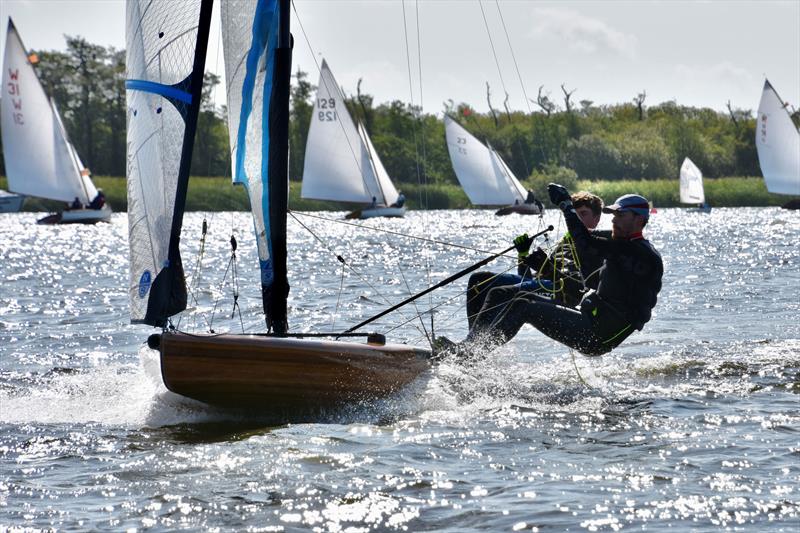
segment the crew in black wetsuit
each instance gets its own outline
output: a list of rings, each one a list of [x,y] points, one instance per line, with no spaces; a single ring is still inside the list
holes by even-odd
[[[601,355],[616,347],[635,330],[641,330],[650,317],[661,287],[663,265],[660,255],[641,233],[649,218],[649,204],[642,196],[630,194],[622,196],[613,205],[605,207],[603,212],[614,213],[611,239],[592,235],[580,221],[573,207],[568,191],[560,185],[550,184],[548,188],[551,201],[562,209],[569,230],[581,255],[586,250],[594,250],[604,258],[597,289],[586,294],[581,301],[580,310],[569,308],[531,293],[520,293],[506,304],[505,286],[492,289],[465,341],[456,347],[457,351],[469,352],[471,343],[480,340],[502,344],[511,339],[526,322],[531,324],[548,336],[587,355]],[[436,346],[440,351],[451,348],[446,340]]]
[[[579,256],[570,234],[567,233],[548,256],[540,247],[529,253],[533,241],[526,235],[521,235],[514,239],[518,249],[518,270],[517,274],[482,271],[472,274],[468,280],[466,309],[469,328],[471,328],[484,303],[490,289],[502,286],[513,286],[506,293],[509,301],[520,291],[530,292],[537,291],[548,294],[559,303],[572,307],[579,303],[586,289],[596,289],[599,277],[598,273],[604,258],[593,250],[588,250]],[[594,230],[599,223],[603,206],[602,199],[588,192],[582,191],[571,195],[572,201],[578,216],[587,229]],[[592,231],[593,235],[610,237],[611,231]]]

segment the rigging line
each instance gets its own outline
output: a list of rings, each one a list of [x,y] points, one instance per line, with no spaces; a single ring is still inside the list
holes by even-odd
[[[499,62],[493,42],[484,9],[481,0],[478,0],[489,40],[502,86],[505,94],[508,98],[508,91],[503,78]],[[525,151],[519,138],[517,138],[517,143],[525,165],[525,170],[527,175],[530,175],[530,171],[527,162],[527,160],[524,155]],[[510,114],[507,107],[505,112],[509,114],[508,118],[510,124]],[[530,107],[526,97],[526,103],[530,113]],[[523,86],[523,94],[526,95],[525,91]],[[514,58],[514,63],[516,67],[516,61]],[[506,31],[506,36],[508,40],[508,35]],[[503,22],[503,26],[505,30],[505,25]],[[512,59],[513,57],[513,48],[512,50]],[[518,68],[517,73],[519,74]]]
[[[296,2],[292,0],[292,7],[295,13],[295,17],[297,21],[311,54],[319,75],[329,93],[339,94],[341,96],[342,104],[345,108],[345,112],[349,114],[345,101],[345,95],[339,89],[339,87],[334,87],[335,91],[332,91],[327,82],[323,77],[321,67],[303,25],[296,7]],[[344,128],[344,125],[340,119],[338,122],[349,147],[354,160],[361,176],[362,181],[367,191],[371,190],[369,186],[366,182],[360,160],[357,156],[354,148]],[[359,143],[363,142],[359,135]],[[376,175],[376,181],[378,181]]]
[[[343,284],[346,270],[346,266],[343,262],[341,274],[339,290],[337,294],[337,299],[335,309],[332,315],[332,319],[331,330],[335,332],[335,325],[336,317],[338,313],[340,303],[341,295],[343,291]]]
[[[419,108],[420,112],[418,118],[420,125],[422,148],[422,164],[423,180],[426,186],[425,190],[426,206],[426,214],[429,207],[429,199],[427,187],[428,183],[428,178],[426,170],[427,166],[427,152],[425,132],[424,113],[424,101],[422,75],[422,60],[421,47],[422,49],[420,26],[419,5],[419,1],[415,0],[415,6],[417,50],[419,94],[420,102]],[[425,254],[427,281],[430,286],[432,281],[431,276],[431,267],[429,255]],[[434,339],[434,330],[433,317],[431,314],[431,343]],[[431,293],[429,296],[429,306],[433,305],[433,297]]]
[[[199,307],[200,305],[195,292],[199,289],[200,280],[202,272],[202,260],[204,256],[208,225],[205,216],[202,224],[202,230],[197,260],[193,271],[189,294],[190,294],[195,306]],[[177,324],[176,329],[179,329],[183,318],[183,314],[181,314]],[[203,319],[209,327],[208,320],[204,315],[201,315]]]
[[[479,5],[483,18],[485,26],[496,65],[501,84],[505,93],[508,94],[502,74],[497,56],[491,35],[483,6],[481,0],[478,0]]]
[[[433,333],[429,334],[425,325],[424,321],[417,305],[416,301],[413,302],[414,308],[420,321],[421,327],[428,341],[431,346],[433,345]],[[408,294],[413,294],[402,269],[398,264],[398,269],[400,273],[407,290]]]
[[[412,131],[415,149],[416,165],[417,181],[420,186],[418,190],[418,199],[421,205],[427,208],[428,204],[427,199],[427,190],[423,191],[422,186],[422,179],[420,166],[419,149],[416,131],[416,127],[412,120]],[[409,92],[412,108],[413,109],[414,98],[413,97],[413,86],[411,70],[411,64],[409,48],[409,44],[405,5],[405,0],[401,2],[403,14],[403,23],[407,64],[407,68],[409,87]],[[425,196],[425,200],[423,203],[423,193]]]
[[[496,5],[500,18],[511,54],[512,58],[515,68],[522,90],[529,113],[532,113],[532,110],[530,106],[530,102],[527,96],[526,90],[521,76],[515,56],[514,52],[504,20],[500,7],[498,0],[495,0]]]
[[[418,196],[420,203],[426,210],[429,206],[429,197],[427,187],[422,187],[427,184],[427,177],[425,170],[427,159],[423,115],[424,111],[422,91],[421,46],[419,23],[419,17],[418,2],[415,2],[415,26],[416,30],[419,91],[420,101],[419,112],[412,122],[412,130],[414,139],[418,190]],[[410,97],[412,113],[414,110],[413,83],[409,45],[405,0],[401,2],[403,13],[403,23]],[[428,285],[431,285],[431,267],[429,259],[426,253],[425,268]],[[417,136],[417,123],[419,124],[422,149],[422,158],[420,158],[420,151]],[[426,328],[420,316],[423,329],[428,337]],[[432,306],[432,296],[429,296],[429,306]],[[415,303],[415,310],[419,311]],[[429,337],[431,344],[433,339]]]
[[[292,211],[288,211],[292,216],[296,215],[300,215],[318,219],[328,222],[332,222],[352,226],[363,229],[367,229],[388,234],[400,236],[412,239],[448,247],[462,249],[473,252],[484,254],[492,254],[497,253],[494,251],[481,249],[437,240],[419,236],[361,224],[351,222],[344,220],[338,220],[312,214],[308,212]],[[512,257],[506,255],[505,257],[510,259]]]
[[[299,224],[307,231],[331,253],[335,255],[338,261],[339,261],[349,270],[374,291],[382,299],[389,305],[393,305],[390,299],[384,295],[362,274],[346,261],[341,255],[337,254],[318,236],[306,225],[297,219],[294,212],[288,211],[287,213]],[[402,311],[398,311],[402,318],[406,318]]]

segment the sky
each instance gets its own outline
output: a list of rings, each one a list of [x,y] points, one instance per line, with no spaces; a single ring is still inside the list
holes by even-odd
[[[376,103],[398,100],[422,104],[426,112],[441,113],[445,101],[465,102],[480,111],[487,111],[486,83],[490,83],[493,107],[501,109],[506,92],[511,110],[538,110],[534,103],[539,89],[563,107],[562,86],[572,93],[572,101],[591,100],[597,105],[630,102],[639,93],[646,92],[645,106],[673,100],[682,105],[709,107],[723,112],[728,102],[735,108],[756,109],[766,75],[783,100],[800,108],[800,0],[776,1],[715,0],[711,1],[658,1],[408,0],[345,1],[341,0],[295,0],[296,12],[292,12],[292,31],[295,36],[294,67],[309,73],[309,80],[316,86],[320,61],[324,57],[346,94],[355,94],[357,81],[362,78],[362,92],[374,95]],[[120,0],[0,0],[0,18],[12,17],[28,49],[65,50],[65,35],[82,36],[92,43],[125,48],[124,2]],[[207,70],[224,73],[216,12],[207,56]],[[5,47],[6,24],[2,25],[1,54]],[[214,97],[223,104],[225,90],[219,90]]]

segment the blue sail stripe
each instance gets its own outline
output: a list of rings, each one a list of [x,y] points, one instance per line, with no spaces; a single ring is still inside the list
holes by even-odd
[[[125,87],[129,90],[136,90],[155,94],[180,101],[188,104],[192,104],[192,96],[190,93],[172,86],[145,80],[130,79],[125,81]]]
[[[271,94],[274,50],[277,45],[278,21],[276,0],[262,0],[258,3],[253,21],[251,46],[247,54],[245,76],[243,82],[240,114],[237,135],[237,151],[233,181],[244,184],[250,194],[245,166],[247,146],[246,140],[248,119],[253,111],[252,107],[253,97],[260,58],[265,51],[268,55],[266,63],[267,76],[264,80],[262,118],[262,149],[261,166],[262,197],[258,199],[251,198],[251,204],[254,208],[261,207],[261,217],[264,222],[265,235],[269,258],[265,261],[260,261],[261,278],[262,286],[271,287],[274,277],[272,261],[272,247],[270,238],[268,174],[269,132],[269,106]]]

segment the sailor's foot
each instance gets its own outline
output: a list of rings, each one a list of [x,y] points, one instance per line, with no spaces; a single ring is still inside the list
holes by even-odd
[[[454,357],[458,359],[469,359],[472,354],[469,348],[469,343],[457,343],[452,341],[446,337],[440,336],[434,340],[432,348],[432,354],[435,359],[442,359],[446,357]]]
[[[444,336],[440,336],[435,338],[432,344],[432,352],[433,356],[439,358],[446,354],[451,352],[455,352],[458,345],[454,342]]]

